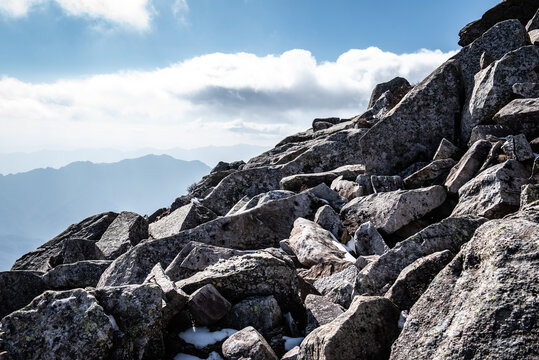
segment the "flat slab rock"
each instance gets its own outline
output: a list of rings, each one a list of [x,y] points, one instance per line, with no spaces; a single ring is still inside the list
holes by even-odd
[[[142,240],[148,238],[148,222],[144,217],[132,212],[121,212],[109,226],[98,242],[96,244],[104,255],[106,259],[114,259]]]
[[[503,107],[494,115],[493,120],[495,123],[510,128],[515,133],[523,133],[530,140],[539,136],[539,125],[537,119],[539,115],[539,98],[524,99],[517,99],[513,100]]]
[[[195,202],[192,202],[177,209],[170,214],[149,225],[149,234],[152,238],[157,239],[175,235],[184,230],[193,228],[201,224],[215,219],[217,216],[214,212]]]
[[[318,327],[329,323],[345,312],[345,309],[341,306],[332,302],[325,297],[311,294],[305,298],[305,307],[307,311],[307,322],[306,333],[307,335]]]
[[[445,182],[445,186],[450,194],[457,194],[459,189],[467,182],[475,176],[487,158],[492,145],[488,140],[479,140],[472,145],[466,152],[459,161],[451,170]]]
[[[102,274],[111,263],[113,261],[107,260],[89,260],[87,261],[82,261],[70,264],[66,264],[60,265],[51,270],[44,275],[43,279],[48,289],[64,290],[77,288],[94,287],[96,286]]]

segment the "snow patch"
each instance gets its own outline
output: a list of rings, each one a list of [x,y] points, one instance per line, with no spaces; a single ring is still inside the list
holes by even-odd
[[[338,241],[337,240],[334,235],[330,232],[329,232],[333,240],[334,245],[340,250],[344,252],[345,254],[345,260],[350,261],[355,263],[356,259],[350,254],[350,248],[349,248]]]
[[[174,358],[174,360],[204,360],[198,357],[191,355],[182,353],[178,353]],[[205,360],[223,360],[223,359],[217,352],[214,352],[210,353],[208,358],[206,359]]]
[[[214,344],[227,338],[237,332],[237,330],[231,329],[224,329],[217,331],[212,332],[206,327],[194,327],[180,333],[179,337],[186,342],[193,345],[198,349],[201,349],[209,345]]]

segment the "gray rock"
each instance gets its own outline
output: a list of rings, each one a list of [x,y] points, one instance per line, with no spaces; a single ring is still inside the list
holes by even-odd
[[[495,142],[491,141],[492,142],[492,146],[483,164],[479,170],[478,173],[480,173],[490,167],[500,162],[500,161],[504,161],[506,160],[506,156],[501,160],[502,158],[502,147],[504,143],[504,142],[500,140]],[[493,138],[490,139],[493,140],[495,139]]]
[[[348,310],[331,322],[318,328],[309,334],[300,345],[298,360],[307,360],[311,359],[326,360],[338,359],[342,360],[367,359],[386,359],[389,355],[392,342],[397,338],[399,331],[397,324],[400,312],[389,300],[382,297],[369,297],[357,296]]]
[[[526,30],[529,32],[533,30],[539,29],[539,9],[535,14],[529,21],[526,25]]]
[[[363,174],[359,175],[358,175],[355,181],[357,182],[361,189],[362,195],[362,196],[369,195],[374,193],[371,182],[371,175]]]
[[[520,96],[524,98],[538,98],[539,96],[539,83],[535,82],[528,82],[526,83],[517,83],[513,84],[512,89],[513,93]]]
[[[27,271],[19,270],[17,271],[12,271],[0,272],[0,319],[9,314],[29,304],[34,298],[42,293],[46,288],[42,278],[43,273],[34,271]]]
[[[272,296],[257,296],[247,298],[235,304],[224,319],[222,320],[221,325],[225,327],[237,329],[242,329],[249,326],[253,327],[266,338],[269,338],[282,329],[282,319],[283,315],[276,299]]]
[[[225,360],[276,360],[278,359],[272,349],[263,337],[252,327],[247,327],[229,337],[222,345],[222,352]]]
[[[114,319],[104,311],[95,298],[82,288],[73,290],[59,292],[47,291],[33,300],[29,305],[3,318],[0,323],[0,348],[6,351],[9,359],[21,360],[40,359],[100,359],[107,358],[113,345]]]
[[[426,291],[412,308],[400,336],[393,346],[391,360],[418,358],[463,359],[534,359],[539,352],[539,344],[536,340],[539,329],[537,318],[537,295],[539,291],[538,256],[539,246],[538,203],[534,203],[516,214],[503,219],[487,222],[477,230],[474,236],[446,268],[435,278]]]
[[[535,46],[539,45],[539,30],[537,29],[533,30],[531,30],[528,34],[530,38],[531,44],[535,45]]]
[[[49,267],[52,268],[62,264],[68,264],[86,260],[105,260],[105,257],[101,251],[93,240],[75,239],[66,239],[58,246],[56,255],[50,257],[49,262]]]
[[[324,262],[313,266],[308,269],[298,269],[298,275],[308,283],[314,283],[316,280],[330,276],[342,271],[347,268],[355,264],[350,261],[341,261],[337,262]]]
[[[461,107],[460,95],[462,91],[460,70],[457,61],[448,61],[437,69],[428,77],[415,87],[380,121],[375,125],[359,140],[360,154],[368,173],[383,174],[393,174],[415,162],[432,158],[440,142],[444,138],[452,139],[455,133],[455,123]]]
[[[267,202],[286,198],[295,195],[295,193],[291,191],[283,190],[273,190],[268,192],[257,195],[245,202],[245,204],[234,211],[235,214],[245,211]]]
[[[472,237],[474,232],[486,219],[473,216],[447,218],[438,223],[429,226],[418,233],[399,243],[396,246],[362,269],[358,276],[358,293],[370,295],[383,295],[385,286],[389,288],[398,277],[402,270],[415,261],[420,258],[439,251],[448,250],[455,254],[459,251],[460,247]]]
[[[523,134],[518,135],[514,136],[511,135],[507,137],[506,141],[501,148],[508,157],[509,159],[513,159],[522,162],[529,160],[534,158],[534,154],[532,150],[530,145]]]
[[[369,220],[368,222],[361,224],[355,233],[353,240],[354,249],[357,255],[365,256],[370,255],[381,255],[390,249],[389,248],[383,238],[372,223]]]
[[[472,145],[459,161],[451,170],[445,182],[445,186],[450,194],[457,194],[460,188],[477,174],[485,160],[486,160],[492,145],[488,140],[479,140]]]
[[[166,324],[183,309],[189,300],[189,296],[175,286],[174,282],[167,276],[159,263],[152,269],[143,284],[154,284],[160,287],[162,292],[165,303],[162,309],[162,315],[164,324]]]
[[[387,114],[412,88],[408,82],[408,81],[402,78],[395,78],[389,82],[380,84],[376,86],[372,93],[368,109],[366,112],[360,115],[356,119],[358,123],[369,127]]]
[[[210,173],[214,173],[231,170],[239,170],[245,163],[246,162],[239,160],[241,161],[227,162],[221,161],[212,169]]]
[[[323,183],[330,186],[333,180],[342,175],[344,179],[355,179],[360,174],[364,172],[364,165],[346,165],[327,172],[306,174],[297,174],[285,177],[281,179],[280,184],[281,189],[298,192],[311,188]]]
[[[528,184],[522,186],[520,198],[520,208],[522,208],[527,205],[532,203],[535,201],[539,200],[539,184]]]
[[[212,284],[228,300],[234,302],[240,301],[249,296],[267,296],[274,295],[282,309],[286,310],[297,301],[297,277],[293,262],[286,256],[277,250],[268,251],[264,250],[234,257],[217,263],[208,267],[203,271],[199,272],[191,277],[177,282],[176,285],[187,293],[191,293],[207,284]]]
[[[391,300],[400,310],[409,310],[424,292],[434,278],[453,258],[454,254],[448,250],[443,251],[434,253],[421,258],[415,261],[403,269],[394,283],[385,295],[385,297]]]
[[[468,143],[468,148],[478,141],[483,140],[488,140],[494,137],[496,138],[505,137],[514,132],[509,127],[500,125],[478,125],[473,128]]]
[[[341,232],[342,232],[342,228],[339,216],[333,209],[330,205],[324,205],[318,209],[315,215],[314,222],[330,232],[338,239]]]
[[[433,158],[434,161],[438,160],[451,159],[458,161],[462,152],[462,150],[456,146],[451,142],[443,137]]]
[[[371,255],[367,256],[358,256],[357,260],[356,258],[355,266],[360,270],[361,270],[371,263],[379,259],[380,255]]]
[[[111,263],[111,260],[88,260],[69,264],[62,264],[47,272],[43,277],[43,279],[48,289],[63,290],[96,286],[102,274]]]
[[[335,241],[330,232],[324,229],[319,225],[309,220],[302,218],[298,218],[294,223],[294,227],[291,232],[288,242],[301,264],[308,267],[325,262],[339,262],[345,259],[345,253],[335,245]]]
[[[530,75],[535,67],[539,65],[539,55],[535,46],[526,46],[508,53],[485,69],[478,72],[475,76],[475,85],[468,101],[464,107],[461,124],[461,136],[463,140],[468,139],[471,129],[475,126],[484,123],[488,123],[499,110],[512,100],[513,94],[512,89],[512,85],[518,82],[527,82],[536,80],[534,75]]]
[[[387,91],[389,91],[393,94],[402,94],[401,98],[412,88],[408,81],[404,78],[400,77],[396,77],[391,80],[383,83],[377,84],[373,90],[369,101],[368,108],[372,108],[377,100]],[[401,100],[399,98],[395,104]]]
[[[217,216],[214,212],[201,205],[198,202],[194,201],[177,209],[170,214],[149,225],[149,233],[153,239],[157,239],[166,237],[176,235],[182,231],[193,228],[199,225],[215,219]]]
[[[480,59],[480,69],[482,70],[489,66],[489,65],[497,59],[492,58],[487,52],[483,52]]]
[[[349,266],[344,270],[326,277],[316,280],[313,284],[317,291],[333,302],[347,308],[349,307],[354,297],[358,294],[356,290],[356,283],[359,270],[354,266]]]
[[[306,297],[305,306],[307,313],[307,325],[305,331],[307,335],[317,328],[321,326],[329,323],[345,312],[345,309],[341,306],[330,301],[323,296],[313,295],[311,294]]]
[[[114,259],[129,249],[137,244],[142,240],[148,238],[148,222],[144,217],[132,212],[121,212],[110,225],[100,239],[96,244],[97,246],[108,260]]]
[[[190,312],[195,323],[202,326],[214,324],[223,318],[233,306],[219,292],[212,284],[207,284],[197,290],[190,296],[187,304]]]
[[[497,218],[502,217],[518,209],[520,200],[520,187],[526,183],[529,173],[523,165],[514,160],[510,160],[492,167],[484,171],[463,186],[459,191],[459,202],[453,211],[452,216],[470,215],[476,215],[491,218]]]
[[[377,176],[373,175],[370,179],[374,193],[386,192],[395,191],[400,189],[404,189],[404,184],[400,176]]]
[[[532,139],[539,136],[539,127],[537,119],[539,115],[539,96],[538,98],[524,99],[516,99],[507,104],[494,115],[493,119],[497,124],[508,127],[515,134],[521,133],[525,134],[528,139]]]
[[[335,125],[329,122],[321,121],[316,121],[318,122],[313,122],[313,129],[315,132],[318,131],[327,129]]]
[[[450,170],[457,162],[449,157],[448,159],[436,160],[404,179],[404,183],[407,188],[415,188],[432,185],[435,182],[443,178],[448,174]]]
[[[414,190],[400,190],[391,192],[379,193],[354,199],[351,201],[342,209],[340,214],[343,225],[351,235],[358,229],[360,225],[366,222],[371,221],[377,229],[384,234],[391,234],[395,232],[411,222],[420,218],[434,209],[443,204],[446,198],[446,192],[444,188],[440,186],[430,186],[432,187]]]
[[[335,179],[331,182],[330,189],[336,191],[341,196],[348,200],[352,200],[352,199],[363,195],[362,190],[360,190],[360,186],[356,183],[348,180],[344,180],[342,176],[340,176]]]
[[[243,208],[251,199],[249,196],[244,196],[229,210],[225,216],[228,216],[236,214],[239,210]]]
[[[281,360],[296,360],[298,359],[299,351],[299,346],[296,346],[284,354],[282,358],[281,356]]]
[[[10,270],[26,270],[47,271],[50,269],[49,262],[50,258],[58,255],[62,249],[64,241],[70,239],[84,239],[98,241],[118,214],[111,212],[90,216],[79,223],[71,225],[63,232],[54,238],[33,251],[24,255],[16,261]]]
[[[340,196],[337,192],[332,190],[325,184],[320,184],[315,187],[305,191],[303,191],[312,194],[320,199],[324,202],[328,204],[337,211],[340,211],[343,206],[348,202],[344,197]]]

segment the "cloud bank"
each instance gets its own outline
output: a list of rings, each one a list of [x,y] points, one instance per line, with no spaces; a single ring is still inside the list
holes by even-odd
[[[403,76],[413,83],[420,81],[453,54],[439,51],[422,50],[409,54],[396,54],[372,47],[361,50],[351,50],[343,54],[334,62],[317,62],[310,52],[303,50],[292,50],[279,55],[258,56],[246,53],[228,54],[219,53],[209,54],[151,71],[129,71],[112,74],[97,75],[81,79],[61,79],[52,83],[31,83],[4,76],[0,81],[0,152],[29,151],[44,149],[62,149],[111,147],[119,149],[189,147],[245,143],[265,145],[272,145],[285,136],[308,128],[313,118],[327,116],[350,117],[364,111],[373,86],[396,76]]]

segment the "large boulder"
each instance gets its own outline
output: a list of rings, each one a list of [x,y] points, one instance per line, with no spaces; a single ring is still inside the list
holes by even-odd
[[[539,227],[538,223],[539,203],[535,202],[519,213],[500,220],[489,221],[478,229],[473,237],[453,260],[434,280],[411,310],[402,332],[392,349],[391,360],[416,358],[465,359],[535,359],[539,353],[539,343],[537,337],[539,330],[537,295],[539,291],[538,257],[539,247]]]
[[[347,360],[361,359],[370,360],[383,359],[388,357],[393,341],[397,338],[399,331],[397,324],[400,312],[388,299],[381,297],[370,297],[356,296],[348,310],[329,323],[318,328],[309,334],[300,345],[298,360],[330,360],[334,359]]]
[[[240,200],[227,214],[227,216],[248,210],[266,202],[277,200],[289,197],[295,195],[295,193],[291,191],[285,190],[273,190],[268,192],[259,194],[251,198],[245,197]]]
[[[197,201],[193,201],[177,209],[170,214],[149,225],[149,234],[152,238],[157,239],[175,235],[184,230],[190,229],[216,218],[217,216],[214,212],[201,205]]]
[[[539,115],[539,98],[533,98],[529,99],[517,99],[513,100],[503,107],[494,115],[493,119],[497,124],[509,127],[514,133],[524,133],[529,140],[539,137],[539,125],[537,119]]]
[[[171,319],[183,310],[189,299],[189,296],[177,288],[172,280],[167,276],[159,263],[152,269],[152,270],[145,280],[143,284],[155,284],[161,289],[162,297],[164,301],[162,311],[162,321],[165,326]]]
[[[29,304],[34,298],[42,293],[46,288],[45,284],[42,278],[43,273],[34,271],[12,271],[0,272],[0,319],[9,314]]]
[[[62,264],[47,272],[43,277],[43,279],[48,289],[64,290],[69,289],[89,287],[95,287],[97,284],[102,274],[111,263],[111,260],[90,260],[67,264]]]
[[[354,266],[350,266],[341,271],[319,279],[312,283],[317,291],[331,301],[344,307],[344,308],[348,308],[350,305],[354,296],[358,295],[356,288],[356,283],[359,270]]]
[[[83,289],[59,292],[47,291],[35,299],[27,306],[3,318],[0,322],[0,349],[7,351],[6,358],[15,360],[82,359],[103,359],[108,357],[113,344],[113,335],[115,326],[115,321],[113,317],[107,314],[96,298]]]
[[[341,223],[339,216],[332,207],[328,205],[324,205],[317,210],[315,216],[314,221],[323,228],[331,232],[335,237],[339,237],[340,233],[342,232],[342,228]]]
[[[332,302],[324,296],[309,294],[305,300],[305,306],[307,313],[307,318],[306,335],[321,326],[329,323],[345,312],[345,309],[341,306]]]
[[[472,145],[459,161],[451,170],[445,182],[445,186],[450,194],[457,194],[459,189],[467,182],[475,176],[487,158],[492,145],[488,140],[479,140]]]
[[[187,305],[192,318],[197,325],[212,325],[224,317],[228,312],[232,306],[219,292],[212,284],[207,284],[194,292],[189,298]]]
[[[390,249],[389,248],[380,234],[376,229],[374,225],[370,221],[360,225],[360,226],[355,233],[354,237],[348,245],[356,254],[360,256],[373,255],[381,255]]]
[[[475,215],[491,218],[497,218],[502,217],[511,212],[516,211],[519,207],[521,186],[525,184],[529,175],[529,172],[524,165],[515,160],[509,160],[503,163],[490,167],[464,185],[459,191],[459,202],[453,211],[452,216]]]
[[[390,91],[394,95],[402,94],[399,99],[398,95],[397,97],[398,99],[394,105],[412,88],[408,81],[404,78],[400,77],[396,77],[391,80],[383,83],[377,84],[373,90],[369,101],[368,108],[372,108],[376,102],[386,91]]]
[[[407,188],[416,188],[427,185],[432,185],[435,181],[440,179],[446,176],[450,170],[456,163],[456,161],[450,158],[444,159],[436,160],[412,174],[404,179],[404,183]]]
[[[354,180],[358,175],[363,173],[365,169],[363,165],[346,165],[327,172],[307,174],[297,174],[285,177],[281,179],[280,184],[281,189],[298,192],[311,188],[323,183],[330,186],[333,180],[340,176],[347,180]]]
[[[110,225],[100,239],[96,244],[107,259],[114,259],[142,240],[148,238],[148,222],[144,217],[132,212],[121,212]]]
[[[446,190],[441,186],[436,185],[431,187],[414,190],[401,190],[390,192],[378,193],[354,199],[344,206],[340,214],[342,220],[343,226],[347,229],[349,234],[354,234],[361,224],[371,221],[377,229],[384,234],[391,234],[395,232],[413,221],[418,219],[443,204],[446,198]]]
[[[456,146],[448,140],[444,138],[440,143],[433,158],[434,161],[448,159],[459,160],[462,150]]]
[[[249,326],[234,334],[225,341],[222,346],[222,352],[225,360],[279,360],[270,346],[262,336],[253,327]]]
[[[220,324],[228,328],[241,329],[249,326],[253,327],[266,338],[273,336],[275,332],[281,330],[283,314],[274,296],[269,296],[259,296],[249,297],[235,304]]]
[[[431,159],[443,138],[453,139],[455,134],[455,125],[460,112],[462,87],[460,69],[456,61],[448,61],[437,69],[428,77],[415,87],[380,121],[370,129],[359,141],[361,152],[360,157],[365,164],[367,172],[372,173],[390,175],[404,169],[411,164],[418,161]]]

